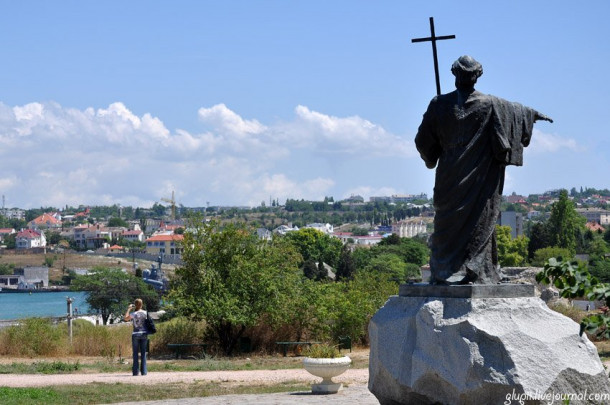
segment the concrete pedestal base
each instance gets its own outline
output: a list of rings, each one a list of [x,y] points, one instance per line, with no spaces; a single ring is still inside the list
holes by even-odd
[[[533,297],[501,298],[470,298],[394,296],[372,318],[369,329],[371,343],[369,388],[382,405],[415,404],[487,404],[520,403],[517,398],[526,399],[526,404],[545,404],[549,394],[575,395],[569,404],[610,403],[610,383],[593,344],[585,336],[579,337],[579,325],[568,318],[549,309],[541,299]],[[605,400],[593,401],[578,399],[585,394],[608,395]]]
[[[318,384],[312,384],[312,393],[315,394],[322,394],[320,395],[329,394],[333,394],[337,393],[342,390],[344,384],[340,383],[330,383],[328,384],[322,383]]]

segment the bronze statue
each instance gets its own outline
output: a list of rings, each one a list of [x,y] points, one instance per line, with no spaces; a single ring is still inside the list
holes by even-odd
[[[499,213],[504,180],[505,166],[510,165],[522,166],[523,160],[523,148],[529,145],[534,123],[539,120],[553,121],[548,117],[531,108],[476,91],[473,87],[483,72],[482,65],[470,56],[462,56],[451,66],[457,90],[433,98],[428,107],[415,139],[416,146],[427,167],[436,169],[434,196],[435,217],[434,222],[434,232],[430,239],[431,255],[431,284],[497,284],[502,278],[498,263],[495,233],[495,226]]]

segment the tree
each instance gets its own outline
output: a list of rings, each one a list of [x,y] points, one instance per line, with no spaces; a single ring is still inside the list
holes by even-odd
[[[427,262],[429,254],[428,247],[423,244],[418,240],[410,238],[401,238],[396,235],[384,239],[377,245],[371,249],[373,254],[392,253],[400,256],[405,263],[413,263],[421,266]]]
[[[312,259],[316,261],[323,261],[336,269],[342,247],[342,242],[338,239],[330,236],[316,229],[310,228],[302,228],[297,231],[287,232],[286,237],[300,252],[304,260]]]
[[[512,238],[510,226],[496,226],[496,235],[498,256],[499,262],[502,267],[519,266],[523,266],[525,263],[528,256],[528,245],[529,241],[528,238],[522,235],[514,239]]]
[[[205,320],[218,340],[219,345],[226,355],[231,355],[239,339],[247,328],[265,319],[273,324],[279,322],[286,314],[285,305],[294,301],[292,297],[301,277],[298,265],[302,260],[296,249],[284,238],[275,238],[270,241],[260,240],[250,229],[238,224],[230,224],[223,228],[216,222],[203,223],[195,220],[192,227],[184,233],[183,249],[183,265],[176,269],[176,275],[174,287],[170,294],[169,300],[178,314]]]
[[[586,220],[575,211],[573,203],[568,198],[568,194],[566,190],[561,190],[559,200],[553,204],[548,222],[548,228],[552,246],[568,249],[572,255],[576,253],[576,235],[580,228],[584,227]]]
[[[538,250],[550,246],[550,237],[548,232],[548,228],[544,224],[540,222],[536,222],[531,226],[529,234],[528,252],[528,256],[530,263],[534,258],[534,253]]]
[[[337,268],[336,275],[337,281],[346,280],[351,279],[355,271],[355,266],[351,251],[348,245],[344,245],[342,249]]]
[[[382,274],[387,274],[388,279],[396,282],[400,284],[406,281],[406,263],[398,255],[390,253],[384,253],[373,258],[364,270],[367,272],[374,272]]]
[[[113,217],[108,220],[108,226],[111,227],[128,227],[129,225],[126,221],[121,218],[117,217]]]
[[[128,304],[137,298],[141,298],[147,310],[156,311],[159,307],[159,298],[158,294],[153,287],[147,284],[140,279],[124,272],[120,269],[99,266],[92,269],[91,274],[76,277],[71,283],[71,289],[78,291],[87,291],[88,295],[86,299],[87,303],[91,309],[99,312],[102,317],[103,324],[106,325],[110,317],[121,319]]]

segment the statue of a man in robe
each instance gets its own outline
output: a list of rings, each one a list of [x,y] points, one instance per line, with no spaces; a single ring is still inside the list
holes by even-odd
[[[430,239],[431,255],[430,264],[433,284],[496,284],[502,279],[497,256],[495,228],[500,209],[506,165],[523,165],[523,148],[529,145],[534,123],[539,120],[553,121],[548,117],[531,108],[476,91],[474,85],[483,72],[482,65],[470,56],[462,56],[451,66],[457,90],[432,99],[424,116],[415,139],[416,146],[427,167],[436,169],[434,196],[435,217],[434,222],[434,232]]]

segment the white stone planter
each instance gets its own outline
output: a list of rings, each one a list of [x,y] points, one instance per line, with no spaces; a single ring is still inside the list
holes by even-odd
[[[336,358],[313,358],[307,357],[303,359],[303,363],[305,370],[315,376],[320,377],[324,380],[320,383],[312,385],[312,392],[315,394],[330,394],[337,393],[342,387],[342,383],[333,383],[332,378],[344,373],[351,366],[351,359],[346,356]]]

